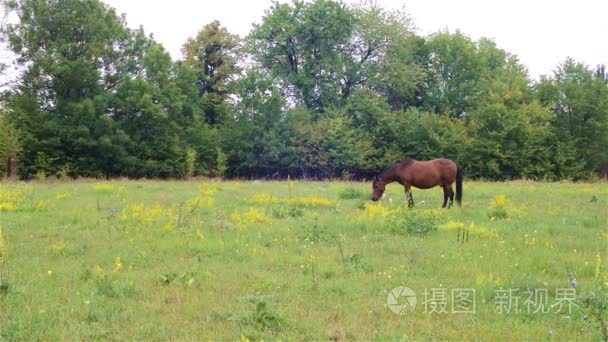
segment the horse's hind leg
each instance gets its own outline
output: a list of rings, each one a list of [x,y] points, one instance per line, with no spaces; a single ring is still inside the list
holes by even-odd
[[[448,197],[449,195],[449,200],[448,209],[452,207],[454,198],[454,192],[451,185],[448,188],[449,192]]]
[[[449,195],[448,197],[449,190],[447,186],[444,186],[443,188],[444,196],[444,200],[442,206],[442,208],[445,208],[448,200]]]

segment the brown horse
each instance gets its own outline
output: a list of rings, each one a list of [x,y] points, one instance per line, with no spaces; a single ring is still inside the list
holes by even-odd
[[[383,195],[386,185],[393,182],[399,182],[404,188],[409,207],[414,207],[414,202],[411,190],[411,186],[421,189],[427,189],[439,186],[443,187],[444,193],[444,200],[442,208],[445,208],[449,197],[449,202],[448,209],[452,206],[454,198],[454,193],[452,189],[452,184],[456,181],[456,200],[459,206],[461,205],[462,195],[462,181],[463,177],[461,169],[456,163],[448,159],[439,158],[428,161],[419,161],[412,159],[408,159],[397,162],[383,172],[380,176],[375,178],[373,182],[373,191],[372,200],[376,201]]]

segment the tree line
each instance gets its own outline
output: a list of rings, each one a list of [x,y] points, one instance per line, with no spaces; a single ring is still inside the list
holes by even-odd
[[[353,6],[330,0],[296,1],[286,4],[274,3],[245,38],[231,33],[217,21],[208,23],[182,45],[183,59],[174,61],[161,45],[142,29],[127,28],[125,16],[98,0],[4,0],[3,9],[18,20],[2,24],[0,35],[21,70],[16,84],[4,89],[0,111],[0,169],[6,171],[11,160],[18,160],[18,174],[22,178],[65,176],[78,177],[184,178],[196,175],[255,178],[318,178],[339,177],[369,178],[403,157],[422,159],[447,157],[462,165],[468,178],[503,179],[585,179],[603,174],[608,168],[608,76],[603,65],[593,69],[568,57],[552,74],[534,82],[516,56],[497,47],[495,42],[485,38],[473,40],[461,32],[439,32],[424,37],[415,32],[411,19],[403,11],[388,11],[370,4]],[[6,73],[7,62],[0,69]]]

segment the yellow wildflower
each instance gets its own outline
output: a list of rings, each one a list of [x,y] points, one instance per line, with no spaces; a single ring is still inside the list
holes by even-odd
[[[213,207],[214,203],[214,199],[209,197],[195,197],[185,202],[185,208],[189,211],[193,211],[199,208],[206,207]]]
[[[251,201],[256,204],[271,204],[278,203],[279,199],[269,194],[257,194],[252,197]]]
[[[110,184],[98,184],[93,187],[95,192],[102,193],[112,193],[114,190],[114,186]]]
[[[6,270],[8,262],[8,248],[5,240],[3,234],[2,227],[0,224],[0,274],[4,273]]]
[[[596,252],[595,272],[595,280],[598,281],[600,280],[601,272],[601,256],[599,251]]]
[[[213,196],[221,190],[219,186],[215,184],[203,183],[199,188],[200,193],[202,196],[209,197]]]
[[[35,210],[36,211],[42,211],[46,210],[48,206],[48,202],[44,201],[39,201],[36,203]]]
[[[363,210],[355,216],[355,221],[372,221],[378,218],[386,218],[391,212],[380,204],[374,204],[366,203]]]
[[[201,241],[205,239],[206,237],[203,232],[199,229],[197,229],[196,233],[199,238]]]
[[[164,229],[165,231],[170,233],[176,230],[175,229],[175,228],[172,222],[167,222],[167,223],[164,227]]]
[[[231,213],[231,220],[235,223],[239,225],[249,224],[256,223],[270,223],[271,219],[267,216],[254,208],[250,208],[248,211],[243,214],[236,212]]]
[[[99,265],[97,265],[95,269],[95,272],[99,278],[105,278],[106,274],[103,268]]]
[[[338,201],[325,198],[315,197],[301,197],[299,198],[285,199],[281,201],[286,204],[297,205],[307,206],[312,207],[335,207]]]
[[[15,205],[15,204],[8,202],[0,202],[0,212],[5,211],[7,212],[14,211],[18,208]]]
[[[440,231],[466,230],[469,235],[474,235],[487,238],[495,239],[499,239],[498,234],[494,231],[484,227],[477,226],[472,222],[467,228],[464,223],[457,221],[450,221],[438,227]]]
[[[493,205],[496,207],[503,207],[507,205],[508,203],[508,201],[505,195],[501,194],[494,198]]]
[[[128,222],[139,224],[145,226],[149,226],[162,218],[164,211],[162,207],[158,204],[152,207],[146,207],[142,204],[133,204],[135,205],[130,205],[123,209],[118,216],[119,221]]]
[[[51,247],[51,252],[56,255],[61,254],[64,252],[65,248],[65,242],[62,240],[57,243],[53,244]]]
[[[114,272],[116,273],[120,272],[123,266],[123,264],[120,257],[116,257],[115,262],[114,261],[115,265]]]
[[[66,193],[57,194],[55,198],[57,200],[63,200],[71,198],[72,196],[71,194],[66,192]]]

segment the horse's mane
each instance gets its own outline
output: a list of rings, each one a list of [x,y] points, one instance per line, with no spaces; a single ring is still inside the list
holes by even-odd
[[[407,158],[396,162],[391,166],[384,171],[379,177],[379,179],[385,179],[389,174],[393,172],[395,168],[405,166],[412,164],[415,160],[411,158]]]
[[[406,159],[401,160],[397,162],[392,166],[399,165],[406,166],[414,162],[414,159],[410,158],[408,158]]]

